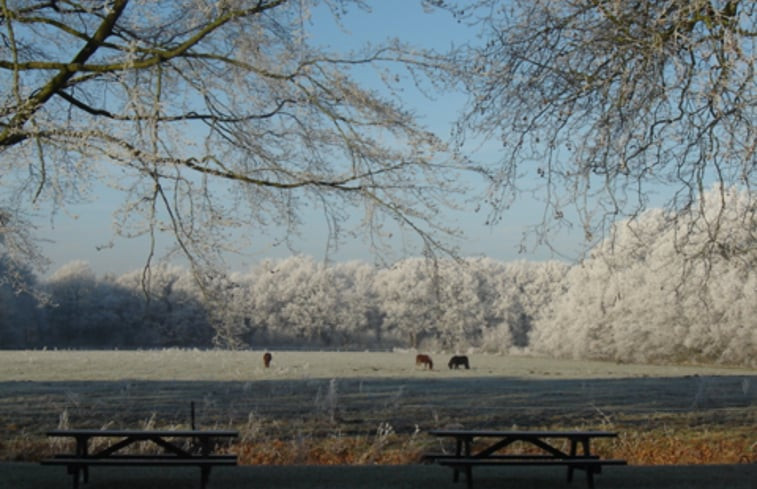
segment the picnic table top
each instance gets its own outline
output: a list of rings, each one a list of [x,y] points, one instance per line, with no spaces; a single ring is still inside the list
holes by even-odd
[[[238,436],[238,431],[234,430],[180,430],[158,429],[143,430],[137,429],[54,429],[46,432],[47,436],[54,437],[82,436],[91,437],[179,437],[234,437]]]
[[[615,437],[619,436],[617,432],[603,431],[581,431],[577,430],[565,431],[541,430],[534,431],[526,430],[484,430],[474,429],[470,430],[466,429],[437,429],[435,430],[430,430],[429,434],[442,437],[508,437],[531,438],[578,438]]]

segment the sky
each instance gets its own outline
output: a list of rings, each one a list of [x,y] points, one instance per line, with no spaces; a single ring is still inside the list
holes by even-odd
[[[106,187],[94,187],[89,202],[68,206],[51,216],[50,209],[41,209],[35,221],[37,235],[42,237],[42,252],[50,261],[48,275],[67,263],[79,260],[87,261],[97,274],[109,273],[120,274],[143,268],[148,255],[149,245],[146,239],[123,239],[114,236],[113,214],[122,198]],[[317,11],[312,18],[313,42],[337,50],[357,48],[368,42],[397,37],[411,44],[445,50],[453,44],[463,43],[472,37],[474,32],[444,12],[425,13],[419,0],[380,0],[369,13],[352,8],[342,20],[342,29],[336,25],[330,16]],[[492,227],[486,225],[486,213],[450,213],[449,221],[459,226],[467,237],[459,243],[461,256],[485,256],[504,261],[521,259],[542,260],[555,257],[547,248],[537,248],[519,254],[519,245],[526,226],[537,224],[541,218],[542,209],[536,201],[520,200],[500,223]],[[295,250],[275,246],[258,239],[259,245],[240,256],[231,255],[226,258],[230,270],[243,271],[266,258],[284,258],[294,253],[310,255],[317,259],[326,259],[327,233],[323,221],[314,216],[313,225],[303,228],[302,239],[294,241]],[[447,137],[465,99],[464,95],[446,94],[441,100],[430,100],[408,90],[407,104],[421,116],[421,122],[441,136]],[[357,240],[344,243],[337,252],[328,255],[329,261],[363,260],[371,263],[374,259],[365,243]],[[555,240],[563,245],[559,250],[566,256],[579,256],[580,238],[571,234]],[[496,158],[496,150],[488,149],[489,153],[476,154],[476,158]]]

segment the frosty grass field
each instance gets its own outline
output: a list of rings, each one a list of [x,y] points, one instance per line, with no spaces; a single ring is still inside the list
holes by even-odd
[[[742,464],[753,475],[757,456],[757,370],[699,366],[651,366],[513,356],[470,354],[471,370],[448,370],[448,354],[432,353],[435,368],[431,371],[415,367],[414,352],[274,352],[270,369],[263,368],[262,351],[233,351],[160,350],[152,351],[0,351],[0,458],[7,461],[34,461],[56,450],[44,437],[44,431],[57,427],[187,427],[190,420],[190,403],[195,402],[197,422],[200,428],[229,427],[240,429],[240,442],[231,449],[240,455],[241,465],[278,464],[358,465],[415,463],[423,450],[438,449],[438,442],[425,435],[428,429],[453,426],[473,428],[574,428],[619,430],[620,438],[597,449],[602,455],[625,458],[633,465],[686,464]]]

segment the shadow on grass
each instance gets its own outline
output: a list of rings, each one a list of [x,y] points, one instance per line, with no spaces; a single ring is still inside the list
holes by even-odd
[[[372,433],[380,423],[390,423],[396,431],[436,428],[452,422],[477,427],[508,428],[514,426],[584,425],[649,423],[661,416],[666,423],[679,416],[689,425],[728,426],[757,419],[757,376],[690,376],[611,379],[526,379],[502,377],[469,377],[436,379],[398,378],[270,380],[213,382],[205,381],[157,381],[125,380],[118,381],[0,382],[0,429],[38,434],[57,426],[64,411],[70,426],[99,428],[106,424],[118,427],[135,427],[153,417],[160,426],[189,425],[191,402],[196,402],[199,426],[244,425],[253,416],[258,419],[286,420],[297,431],[299,421],[326,420],[330,429],[337,428],[343,433]]]
[[[416,489],[423,487],[465,489],[464,482],[453,484],[449,468],[433,465],[400,465],[394,466],[268,466],[221,468],[214,469],[207,489],[275,488],[280,489],[351,489],[357,487],[364,489],[384,488],[401,489]],[[597,489],[756,489],[757,464],[738,465],[684,466],[640,466],[608,467],[595,480]],[[199,468],[170,469],[140,468],[101,468],[92,470],[90,483],[82,487],[89,489],[174,489],[199,488]],[[474,472],[474,489],[488,489],[514,487],[521,489],[552,489],[562,487],[585,488],[585,483],[577,478],[572,484],[566,484],[564,469],[555,468],[541,469],[509,467],[505,468],[486,468]],[[30,463],[0,463],[0,487],[4,489],[66,489],[72,486],[70,478],[63,467],[44,467]]]

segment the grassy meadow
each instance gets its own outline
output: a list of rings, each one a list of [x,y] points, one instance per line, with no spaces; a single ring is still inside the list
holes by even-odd
[[[332,464],[353,465],[414,463],[425,450],[443,448],[426,434],[428,429],[456,426],[472,428],[577,428],[618,430],[621,437],[596,446],[601,455],[627,459],[633,465],[686,464],[732,464],[757,461],[757,371],[703,366],[657,366],[547,359],[525,356],[470,354],[471,370],[448,370],[447,354],[431,353],[435,363],[433,371],[415,367],[414,352],[274,352],[271,368],[263,368],[262,351],[145,350],[141,351],[0,351],[0,459],[8,461],[34,461],[59,449],[58,442],[45,439],[44,431],[57,427],[96,428],[189,427],[190,403],[194,403],[198,428],[231,427],[240,430],[241,437],[229,450],[239,454],[241,464]]]

